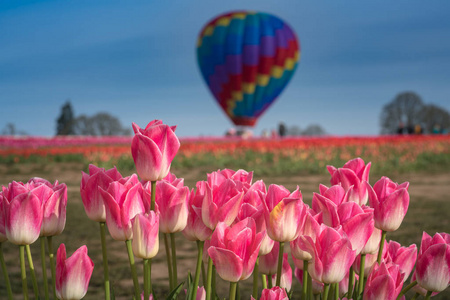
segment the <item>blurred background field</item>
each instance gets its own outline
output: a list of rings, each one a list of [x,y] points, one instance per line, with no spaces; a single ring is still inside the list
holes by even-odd
[[[292,190],[299,186],[305,202],[311,204],[313,192],[318,192],[319,183],[329,185],[330,178],[325,165],[340,167],[351,158],[360,157],[366,162],[372,162],[370,181],[372,185],[382,176],[387,176],[398,182],[410,181],[411,202],[409,210],[403,223],[398,231],[387,235],[387,240],[393,239],[404,245],[415,243],[419,246],[423,230],[432,235],[436,232],[450,232],[450,204],[448,196],[450,192],[450,135],[421,135],[417,136],[346,137],[296,138],[261,139],[213,138],[182,139],[180,150],[172,165],[172,172],[185,179],[185,185],[194,188],[197,181],[206,179],[206,174],[224,168],[254,170],[254,180],[263,179],[266,184],[281,184]],[[103,297],[101,255],[98,225],[86,217],[81,200],[79,189],[82,171],[86,172],[90,163],[107,168],[116,166],[124,177],[135,172],[130,152],[130,137],[82,138],[14,138],[2,137],[0,145],[0,184],[5,185],[12,181],[26,181],[35,176],[66,183],[68,187],[68,204],[66,228],[62,235],[55,237],[55,248],[65,242],[69,254],[85,243],[96,266],[86,299],[99,299]],[[124,243],[107,238],[111,282],[118,299],[129,299],[132,292],[132,282]],[[196,243],[185,241],[181,234],[177,234],[179,269],[179,281],[184,280],[188,270],[194,271],[196,255]],[[152,273],[155,289],[160,297],[167,294],[168,288],[164,244],[161,240],[160,250],[154,261]],[[6,242],[3,246],[16,298],[21,299],[20,271],[17,264],[18,252],[14,245]],[[31,246],[37,272],[40,279],[39,243]],[[241,298],[247,300],[250,292],[251,278],[241,284]],[[221,298],[228,296],[228,285],[218,278],[218,293]],[[300,287],[294,277],[293,282],[294,296],[299,293]],[[450,299],[449,290],[434,299]],[[139,275],[142,275],[142,263],[137,261]],[[4,283],[0,280],[0,291],[4,291]]]

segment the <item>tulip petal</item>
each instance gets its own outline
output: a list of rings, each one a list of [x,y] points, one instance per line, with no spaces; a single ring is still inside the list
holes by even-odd
[[[243,272],[243,260],[233,252],[227,249],[219,248],[212,246],[208,249],[208,253],[212,260],[219,276],[224,280],[232,282],[238,282],[240,279]]]

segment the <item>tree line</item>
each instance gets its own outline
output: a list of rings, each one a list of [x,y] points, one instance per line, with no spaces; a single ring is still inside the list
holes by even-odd
[[[390,134],[433,133],[448,133],[450,128],[450,114],[446,109],[433,104],[427,104],[423,102],[420,96],[413,92],[409,91],[400,93],[390,102],[384,105],[380,116],[381,130],[381,134]]]
[[[96,115],[89,116],[82,114],[77,117],[74,116],[73,110],[70,101],[68,101],[62,106],[61,113],[56,122],[56,135],[78,135],[101,136],[112,136],[131,135],[131,130],[123,127],[120,121],[117,117],[113,116],[106,112],[101,112],[94,114]]]

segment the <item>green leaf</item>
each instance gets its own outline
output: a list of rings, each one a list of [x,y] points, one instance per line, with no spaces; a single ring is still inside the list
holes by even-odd
[[[166,300],[176,300],[183,287],[184,283],[185,282],[180,283],[168,296],[167,298],[166,296]]]
[[[192,296],[193,290],[192,283],[192,276],[189,270],[187,278],[187,288],[186,295],[185,299],[187,300],[191,300],[193,295]]]

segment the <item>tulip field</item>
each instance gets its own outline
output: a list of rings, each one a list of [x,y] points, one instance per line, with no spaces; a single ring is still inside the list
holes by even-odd
[[[361,157],[374,163],[372,171],[379,174],[391,173],[447,171],[450,164],[450,135],[420,135],[416,136],[343,137],[320,137],[302,138],[290,137],[278,139],[201,138],[181,138],[181,146],[172,164],[173,169],[201,169],[208,172],[212,169],[228,168],[252,170],[257,174],[263,175],[298,174],[324,174],[326,165],[342,165],[353,157]],[[108,168],[116,166],[121,170],[134,172],[135,168],[130,149],[131,137],[66,137],[44,138],[17,138],[0,136],[0,162],[6,165],[28,163],[45,164],[55,162],[83,162],[86,168],[89,163]]]
[[[450,135],[412,135],[408,136],[255,138],[217,137],[177,138],[172,127],[153,120],[145,129],[133,124],[134,137],[0,137],[0,242],[2,269],[0,276],[0,299],[39,299],[81,299],[134,299],[176,299],[257,299],[306,299],[396,299],[401,292],[408,299],[450,299],[450,139]],[[179,295],[168,295],[178,287]],[[362,271],[366,280],[358,280]],[[427,290],[441,291],[435,295]]]

